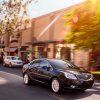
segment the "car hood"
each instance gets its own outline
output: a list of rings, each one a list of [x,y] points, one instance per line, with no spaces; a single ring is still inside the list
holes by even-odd
[[[23,62],[20,60],[12,60],[12,62]]]
[[[77,75],[84,73],[88,73],[88,71],[84,71],[76,70],[68,70],[66,71],[74,74]]]
[[[57,69],[60,71],[67,72],[75,74],[88,73],[90,73],[88,71],[83,68],[70,68],[65,70],[61,69]]]

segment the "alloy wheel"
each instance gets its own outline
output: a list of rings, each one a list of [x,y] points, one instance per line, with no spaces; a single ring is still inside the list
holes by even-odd
[[[24,74],[24,79],[23,77],[24,81],[24,82],[26,85],[29,84],[29,78],[27,74]]]
[[[56,79],[53,79],[51,85],[53,92],[58,93],[60,90],[60,84],[58,80],[59,79],[54,78]]]

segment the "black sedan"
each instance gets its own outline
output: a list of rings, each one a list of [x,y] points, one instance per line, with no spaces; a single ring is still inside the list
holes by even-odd
[[[83,90],[90,88],[91,88],[94,82],[94,79],[92,74],[82,68],[80,68],[76,66],[70,62],[69,61],[65,61],[57,59],[52,59],[40,58],[42,59],[38,59],[34,60],[28,64],[24,65],[22,70],[23,72],[23,79],[25,84],[28,85],[34,80],[39,82],[48,84],[50,85],[53,92],[57,93],[59,92],[64,88]]]

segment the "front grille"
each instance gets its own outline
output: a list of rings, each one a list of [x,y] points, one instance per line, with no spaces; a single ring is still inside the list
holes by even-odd
[[[76,76],[80,79],[83,80],[88,80],[92,78],[92,75],[88,73],[83,73],[79,75]]]
[[[22,64],[22,62],[17,62],[18,64]]]

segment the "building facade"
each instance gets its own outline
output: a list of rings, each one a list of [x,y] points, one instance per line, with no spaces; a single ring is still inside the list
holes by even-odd
[[[29,59],[32,60],[32,57],[35,56],[37,58],[42,57],[55,58],[62,59],[66,59],[71,61],[75,63],[76,65],[81,66],[87,67],[89,64],[89,51],[83,50],[73,50],[75,49],[71,46],[68,46],[65,41],[65,38],[67,33],[70,29],[70,27],[66,27],[65,24],[64,13],[68,11],[65,9],[58,11],[47,14],[46,15],[35,18],[34,17],[31,21],[31,27],[30,27],[26,29],[21,31],[20,34],[18,34],[14,33],[10,38],[8,34],[4,36],[5,47],[4,49],[5,55],[17,55],[21,57],[24,61],[28,56],[30,56]]]

